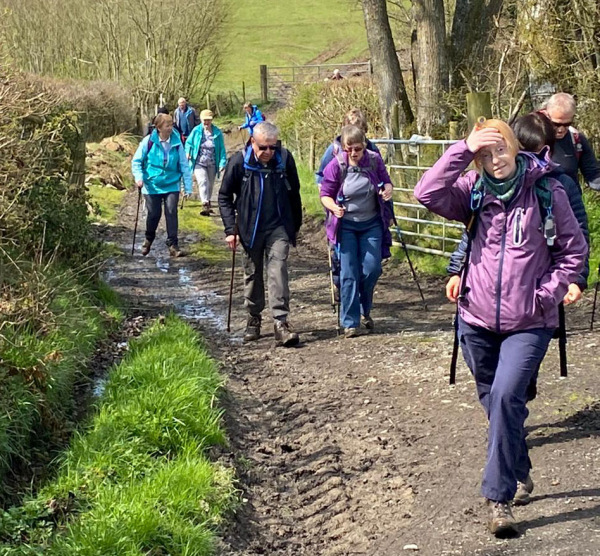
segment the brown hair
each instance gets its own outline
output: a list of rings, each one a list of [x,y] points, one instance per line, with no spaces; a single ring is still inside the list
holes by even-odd
[[[362,129],[356,126],[352,125],[347,125],[342,128],[341,133],[341,143],[343,148],[345,148],[349,145],[360,143],[366,146],[366,139],[365,134]]]
[[[172,122],[172,119],[170,115],[160,113],[162,114],[157,114],[155,118],[154,119],[154,124],[156,128],[161,128],[164,123],[168,122]]]
[[[513,157],[516,157],[519,151],[519,143],[512,129],[503,121],[496,119],[488,119],[480,123],[478,123],[476,127],[480,129],[489,128],[495,129],[501,134],[505,141],[508,149],[509,154]],[[475,166],[481,171],[482,164],[479,156],[475,155]]]

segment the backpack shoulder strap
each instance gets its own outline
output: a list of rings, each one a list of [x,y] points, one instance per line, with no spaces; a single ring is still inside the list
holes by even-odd
[[[583,149],[583,146],[580,133],[577,129],[570,125],[569,129],[569,133],[571,137],[572,142],[575,149],[575,154],[578,161],[581,157]]]
[[[341,176],[340,174],[342,185],[345,180],[348,173],[348,165],[344,159],[342,150],[340,148],[337,153],[334,154],[335,158],[337,161],[340,168],[341,174]]]

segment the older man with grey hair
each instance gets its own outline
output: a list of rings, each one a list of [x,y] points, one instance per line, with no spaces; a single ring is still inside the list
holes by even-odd
[[[253,135],[245,149],[234,154],[227,163],[218,198],[220,211],[225,230],[226,240],[231,249],[236,249],[238,238],[244,250],[245,301],[248,317],[244,339],[245,343],[260,339],[263,310],[265,306],[265,289],[263,271],[266,262],[267,281],[270,307],[274,322],[275,341],[288,348],[299,343],[299,335],[292,330],[288,321],[290,299],[287,263],[290,244],[295,245],[296,237],[302,221],[300,186],[296,165],[292,154],[280,145],[278,130],[272,123],[262,122],[254,127]]]
[[[556,136],[556,140],[552,157],[553,161],[560,165],[566,174],[570,176],[575,182],[579,183],[578,175],[580,171],[584,179],[592,189],[600,190],[600,166],[587,138],[573,126],[576,110],[576,102],[572,95],[560,92],[553,95],[549,98],[543,111],[550,120],[554,127]]]
[[[200,122],[198,115],[194,108],[188,104],[185,98],[183,97],[178,99],[178,106],[173,113],[173,120],[174,124],[181,134],[184,141],[190,135],[192,131]]]

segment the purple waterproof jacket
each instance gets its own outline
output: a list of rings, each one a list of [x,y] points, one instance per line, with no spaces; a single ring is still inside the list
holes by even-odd
[[[364,169],[364,173],[369,177],[372,187],[377,188],[379,184],[391,183],[391,179],[380,154],[366,150],[359,162],[358,166]],[[338,160],[335,156],[323,170],[323,179],[320,186],[320,197],[326,196],[336,200],[342,186],[342,169]],[[381,196],[377,195],[383,227],[382,250],[382,258],[386,259],[391,256],[390,248],[392,244],[392,237],[389,228],[393,218],[393,214],[390,203],[386,203]],[[326,233],[330,242],[337,243],[337,234],[341,220],[327,210],[325,222]],[[347,152],[341,152],[344,161],[348,166],[348,156]]]
[[[471,257],[464,299],[459,300],[459,315],[469,324],[502,333],[538,328],[556,328],[558,324],[558,306],[568,289],[568,285],[576,280],[583,266],[588,247],[568,201],[567,195],[558,180],[548,179],[553,195],[553,212],[556,229],[556,238],[551,252],[543,234],[541,213],[534,185],[536,181],[555,167],[554,163],[542,161],[527,153],[520,153],[526,156],[527,166],[521,186],[508,206],[487,192],[482,202],[475,236],[472,244]],[[451,146],[431,169],[425,173],[415,188],[415,197],[431,211],[446,218],[467,223],[471,215],[470,202],[471,191],[479,176],[474,170],[461,175],[475,157],[464,140]]]

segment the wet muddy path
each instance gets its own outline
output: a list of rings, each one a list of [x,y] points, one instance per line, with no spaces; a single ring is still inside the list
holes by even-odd
[[[159,235],[148,258],[139,256],[142,234],[138,233],[138,251],[132,258],[129,253],[136,199],[130,195],[122,208],[119,225],[103,229],[103,237],[122,246],[127,253],[110,261],[106,274],[109,284],[124,296],[133,314],[158,314],[172,309],[190,320],[202,333],[228,380],[223,402],[231,449],[219,456],[236,467],[244,504],[223,534],[220,555],[399,555],[418,548],[421,554],[534,554],[597,555],[600,551],[600,395],[599,366],[600,332],[589,333],[590,293],[576,310],[569,311],[569,379],[559,379],[557,347],[554,342],[541,371],[539,398],[532,403],[528,426],[536,487],[531,505],[514,510],[523,533],[519,539],[498,542],[485,529],[487,514],[478,490],[485,458],[486,422],[464,363],[460,365],[456,387],[446,385],[452,344],[450,328],[452,309],[442,298],[442,279],[422,279],[430,311],[424,311],[406,265],[387,265],[377,288],[373,313],[377,333],[346,341],[336,336],[336,320],[330,308],[326,256],[322,232],[316,223],[305,226],[300,243],[291,256],[292,322],[303,340],[296,349],[275,348],[269,316],[264,319],[264,338],[249,346],[240,344],[245,322],[242,304],[242,275],[238,264],[231,336],[225,332],[230,268],[227,262],[210,265],[196,258],[170,259]],[[222,244],[222,235],[206,240]],[[196,239],[183,236],[182,245]]]

